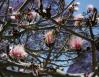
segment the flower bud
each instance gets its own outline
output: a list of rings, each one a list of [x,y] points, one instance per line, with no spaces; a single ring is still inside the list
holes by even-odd
[[[82,46],[83,42],[82,38],[78,37],[72,37],[69,41],[69,45],[71,49],[80,50]]]
[[[54,44],[55,40],[55,38],[53,32],[54,31],[50,31],[46,33],[45,36],[45,42],[48,47],[50,47]]]

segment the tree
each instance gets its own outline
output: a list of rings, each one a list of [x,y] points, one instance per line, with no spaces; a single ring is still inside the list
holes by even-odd
[[[97,71],[99,71],[98,69],[95,69],[95,67],[98,67],[98,62],[97,57],[99,57],[99,56],[95,54],[98,53],[99,48],[98,46],[99,42],[98,40],[99,36],[93,34],[93,30],[94,28],[98,28],[99,19],[97,9],[92,5],[88,5],[87,11],[85,13],[77,15],[75,17],[74,12],[78,10],[78,7],[80,3],[75,0],[74,0],[69,3],[68,3],[64,0],[21,0],[11,0],[4,0],[0,1],[0,67],[0,77],[9,77],[14,76],[19,77],[41,77],[45,76],[60,77],[77,77],[84,76],[87,74],[73,74],[65,73],[64,70],[67,66],[71,66],[76,61],[81,62],[82,58],[86,58],[86,54],[92,53],[91,58],[92,56],[92,65],[90,61],[89,63],[90,67],[90,72],[88,73],[95,72],[92,74],[93,76],[98,75]]]

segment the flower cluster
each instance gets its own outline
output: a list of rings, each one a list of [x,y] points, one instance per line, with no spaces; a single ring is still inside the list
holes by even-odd
[[[27,55],[27,53],[26,53],[23,45],[16,45],[15,47],[10,50],[9,54],[10,56],[18,59],[22,59],[26,57]]]

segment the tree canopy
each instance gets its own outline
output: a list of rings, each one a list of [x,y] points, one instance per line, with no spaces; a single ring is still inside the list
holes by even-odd
[[[84,12],[77,15],[73,14],[78,11],[79,11],[79,7],[80,3],[75,0],[70,1],[69,3],[68,0],[1,0],[0,3],[0,77],[83,77],[92,77],[99,76],[98,71],[99,73],[98,61],[99,63],[99,33],[95,34],[95,30],[99,28],[99,16],[98,9],[93,5],[89,4]],[[67,68],[68,67],[68,71],[65,71]]]

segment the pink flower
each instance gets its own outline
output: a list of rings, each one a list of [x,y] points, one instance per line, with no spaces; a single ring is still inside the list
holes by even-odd
[[[71,49],[80,50],[82,46],[83,42],[82,38],[78,37],[72,37],[69,41],[69,45]]]
[[[50,31],[46,33],[45,36],[45,42],[47,46],[49,46],[54,43],[55,39],[54,34],[53,36],[53,31]]]
[[[27,53],[26,53],[23,45],[16,45],[15,47],[10,50],[9,55],[12,57],[19,59],[21,59],[27,56]]]
[[[82,22],[82,21],[84,18],[85,17],[81,14],[79,14],[74,17],[75,22],[74,25],[77,26],[81,26]]]

